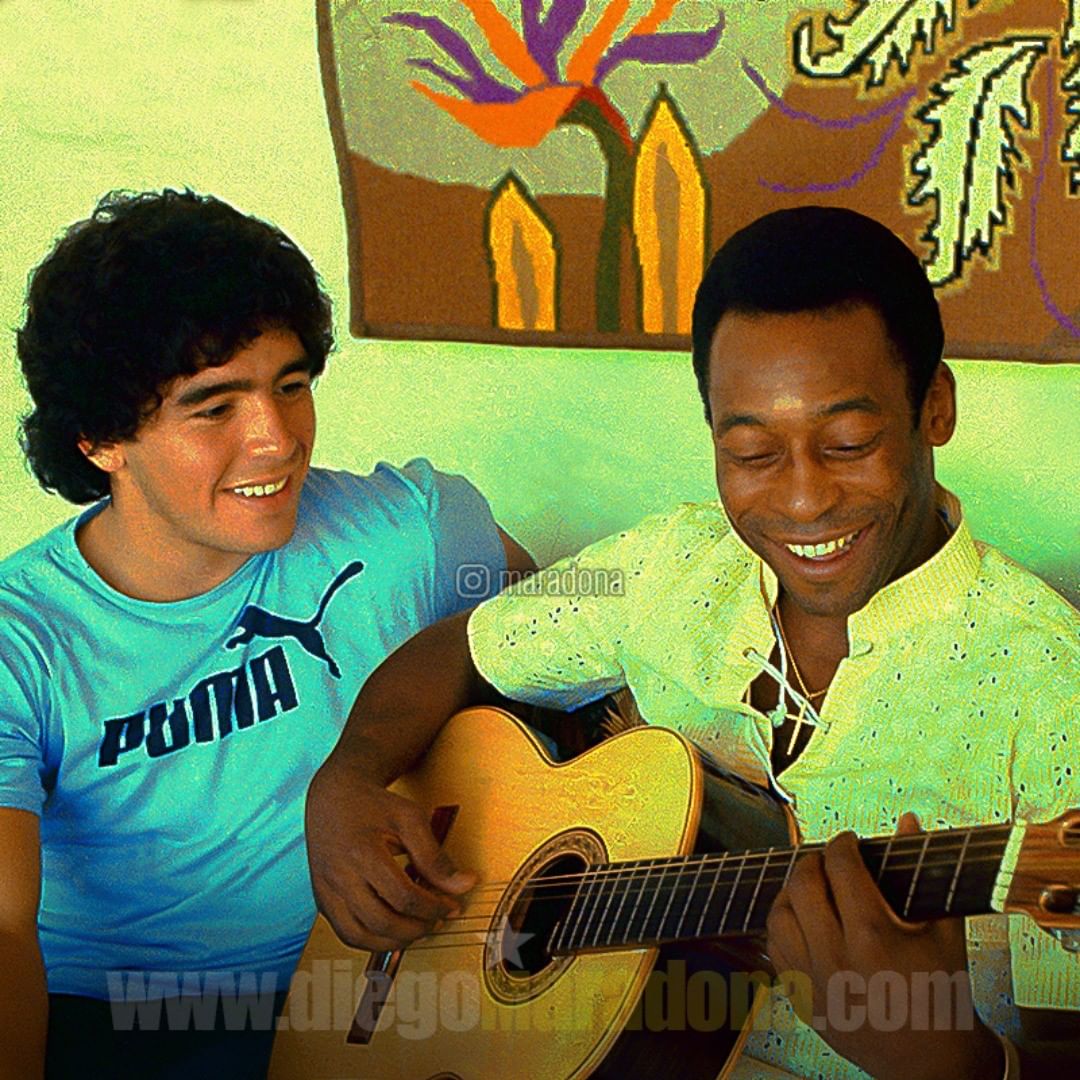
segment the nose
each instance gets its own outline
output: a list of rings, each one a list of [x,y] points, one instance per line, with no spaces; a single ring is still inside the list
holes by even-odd
[[[777,501],[777,511],[793,522],[813,523],[823,517],[839,502],[841,493],[839,483],[826,465],[810,453],[793,453],[782,470],[775,493]]]
[[[250,399],[250,409],[245,430],[245,438],[251,453],[261,458],[289,458],[294,453],[297,441],[285,417],[282,406],[274,397],[258,395]]]

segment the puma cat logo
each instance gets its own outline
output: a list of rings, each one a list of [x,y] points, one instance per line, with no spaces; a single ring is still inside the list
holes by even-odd
[[[333,595],[350,579],[363,571],[364,562],[354,561],[345,566],[328,587],[320,602],[316,613],[310,620],[302,621],[275,614],[255,605],[247,605],[238,618],[238,633],[226,643],[226,648],[235,648],[250,643],[256,636],[268,638],[294,638],[305,651],[326,663],[332,676],[337,679],[341,677],[340,669],[327,650],[322,634],[317,628]]]

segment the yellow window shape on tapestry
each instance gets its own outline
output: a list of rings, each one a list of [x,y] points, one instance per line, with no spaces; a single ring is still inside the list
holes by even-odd
[[[488,217],[487,239],[493,278],[496,326],[507,329],[552,331],[556,329],[556,303],[558,256],[553,232],[523,184],[511,172],[494,191]]]
[[[632,222],[641,272],[642,294],[642,327],[646,333],[689,334],[694,297],[703,272],[706,247],[706,191],[696,151],[685,126],[666,90],[661,89],[651,110],[638,149],[634,175]]]

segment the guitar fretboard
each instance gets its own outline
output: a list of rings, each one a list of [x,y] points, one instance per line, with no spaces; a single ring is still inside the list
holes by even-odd
[[[575,895],[549,946],[554,955],[591,950],[650,946],[662,943],[762,933],[770,909],[802,854],[824,847],[818,843],[791,848],[594,865],[577,878]],[[911,920],[987,913],[1011,826],[984,826],[859,841],[860,854],[889,904],[900,917]]]

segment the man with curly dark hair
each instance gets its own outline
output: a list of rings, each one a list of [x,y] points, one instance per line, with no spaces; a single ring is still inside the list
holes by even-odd
[[[465,606],[456,584],[459,565],[482,564],[491,574],[532,567],[528,555],[496,526],[485,499],[463,478],[438,472],[424,458],[362,476],[310,467],[316,423],[312,387],[333,345],[330,302],[307,258],[283,232],[212,197],[170,191],[106,196],[90,218],[70,227],[32,277],[17,349],[34,407],[23,423],[23,449],[43,487],[90,508],[0,564],[0,967],[0,1077],[263,1075],[278,1009],[315,913],[303,837],[304,795],[312,774],[332,747],[359,687],[377,664],[418,629]]]

